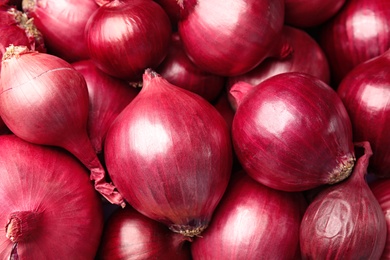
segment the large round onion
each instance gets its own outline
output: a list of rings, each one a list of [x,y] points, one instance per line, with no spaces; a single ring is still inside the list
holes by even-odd
[[[334,83],[336,86],[350,70],[359,64],[383,53],[390,48],[390,1],[386,0],[355,0],[351,1],[347,1],[341,10],[320,30],[319,37],[320,44],[327,55]]]
[[[353,130],[353,136],[355,141],[369,141],[371,145],[373,152],[370,163],[370,171],[379,176],[386,177],[390,177],[390,140],[388,136],[390,129],[390,50],[383,54],[357,66],[345,76],[338,89],[338,93],[345,105],[351,119]]]
[[[200,234],[207,226],[214,210],[223,195],[229,180],[232,164],[232,153],[229,129],[224,119],[212,105],[200,96],[171,84],[149,68],[144,74],[142,90],[135,98],[120,114],[110,128],[107,134],[104,151],[108,172],[120,192],[124,197],[134,208],[152,219],[165,223],[172,230],[188,236],[195,236]]]
[[[101,202],[99,197],[91,184],[85,167],[69,154],[56,148],[32,144],[24,141],[13,135],[1,135],[0,140],[0,222],[2,226],[0,240],[0,259],[93,259],[98,249],[103,227],[103,218]]]
[[[273,188],[288,191],[297,191],[314,188],[323,184],[331,184],[339,182],[348,177],[354,164],[354,152],[352,138],[351,123],[346,110],[341,100],[335,91],[325,83],[313,76],[296,72],[290,72],[276,75],[264,81],[248,92],[239,105],[233,120],[232,133],[234,147],[239,160],[248,174],[261,183]]]
[[[387,233],[385,216],[377,200],[370,189],[365,179],[367,168],[372,151],[368,142],[356,143],[357,148],[364,147],[364,155],[359,158],[350,177],[345,181],[332,186],[328,187],[318,194],[310,204],[305,212],[300,229],[300,246],[303,259],[380,259],[385,246]]]
[[[244,173],[233,178],[230,185],[216,211],[208,229],[203,233],[201,237],[195,239],[191,246],[192,255],[194,260],[201,259],[299,259],[300,252],[299,245],[299,230],[300,224],[306,205],[304,198],[301,193],[291,193],[275,190],[258,183]]]
[[[97,67],[109,75],[123,79],[132,81],[140,79],[144,70],[149,67],[154,68],[158,66],[163,60],[167,54],[171,38],[172,31],[170,21],[168,16],[161,6],[151,0],[134,0],[130,1],[118,0],[113,0],[108,3],[103,5],[93,13],[88,22],[85,33],[91,59],[94,61]]]
[[[201,68],[212,73],[225,76],[232,76],[241,74],[247,72],[255,67],[262,62],[268,56],[283,57],[287,55],[290,51],[290,47],[280,38],[284,20],[284,0],[179,0],[183,7],[181,18],[178,25],[178,30],[185,49],[192,61]]]

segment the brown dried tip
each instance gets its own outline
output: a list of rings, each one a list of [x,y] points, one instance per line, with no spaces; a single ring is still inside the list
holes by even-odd
[[[337,169],[336,168],[332,175],[331,173],[328,183],[329,184],[335,184],[342,181],[350,176],[354,167],[356,159],[354,156],[351,155],[347,157],[342,161]]]
[[[172,225],[168,228],[172,231],[176,233],[182,234],[183,236],[192,238],[193,237],[201,237],[201,233],[207,228],[207,225],[201,225],[196,227],[192,226],[184,225]]]
[[[29,48],[25,46],[15,46],[12,44],[8,47],[7,47],[5,52],[3,55],[2,60],[4,61],[10,59],[14,57],[17,58],[22,54],[34,52],[34,51],[29,50]]]

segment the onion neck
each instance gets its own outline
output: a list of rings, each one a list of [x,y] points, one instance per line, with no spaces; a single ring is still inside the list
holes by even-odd
[[[29,211],[16,211],[18,212],[11,213],[8,219],[5,229],[6,233],[6,237],[14,243],[25,242],[31,239],[34,240],[34,234],[37,234],[40,226],[41,217],[41,213],[37,212]]]
[[[284,30],[282,30],[280,34],[279,40],[278,40],[274,46],[273,51],[271,51],[271,55],[270,56],[281,60],[285,59],[289,57],[293,54],[294,50],[293,46],[290,41],[291,41],[288,36],[284,32]]]
[[[229,91],[229,92],[233,98],[235,105],[234,103],[233,109],[236,110],[241,103],[244,98],[251,89],[253,89],[254,86],[248,83],[243,81],[239,81],[233,85]]]

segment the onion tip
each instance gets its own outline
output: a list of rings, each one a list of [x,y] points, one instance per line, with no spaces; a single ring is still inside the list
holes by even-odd
[[[354,156],[350,155],[351,156],[346,156],[341,162],[339,165],[340,166],[336,168],[330,176],[328,182],[328,184],[335,184],[342,181],[350,176],[350,174],[351,174],[355,164],[355,160],[356,160]]]
[[[190,225],[170,225],[169,228],[172,231],[183,235],[183,236],[192,238],[193,237],[201,237],[200,235],[207,227],[207,225],[200,225],[195,227]]]
[[[8,60],[14,57],[16,58],[20,57],[20,55],[34,51],[29,50],[27,46],[14,46],[12,43],[10,46],[6,48],[6,50],[3,55],[2,61]]]

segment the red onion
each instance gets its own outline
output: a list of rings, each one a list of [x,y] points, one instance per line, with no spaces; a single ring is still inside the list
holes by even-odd
[[[140,79],[144,70],[149,67],[156,68],[163,60],[166,57],[171,40],[172,31],[170,21],[168,16],[161,6],[151,0],[135,0],[131,1],[119,0],[114,0],[101,6],[90,18],[86,27],[86,37],[90,55],[97,67],[106,73],[112,76],[128,80],[136,80]]]
[[[370,189],[365,179],[369,158],[372,153],[369,143],[356,143],[356,147],[362,147],[365,149],[364,154],[358,160],[351,176],[343,182],[329,187],[318,194],[308,207],[301,222],[300,235],[300,246],[303,259],[379,259],[383,251],[385,246],[387,230],[385,217],[379,204]]]
[[[230,130],[233,120],[234,116],[234,112],[230,105],[229,100],[228,102],[227,94],[226,92],[222,92],[220,96],[213,102],[214,107],[216,108],[223,117],[225,120]]]
[[[148,69],[144,72],[142,89],[132,102],[126,107],[111,126],[106,136],[104,152],[106,165],[110,176],[125,199],[137,210],[151,219],[164,223],[173,231],[188,236],[195,236],[200,234],[207,226],[214,210],[221,198],[227,186],[232,166],[232,153],[230,135],[227,125],[223,118],[210,103],[193,93],[173,85],[152,70]]]
[[[194,260],[201,259],[299,259],[300,252],[299,245],[299,229],[306,203],[301,193],[291,193],[275,190],[267,187],[256,182],[251,178],[244,174],[235,176],[216,210],[209,227],[200,237],[195,239],[191,246],[192,255]]]
[[[213,101],[221,92],[225,85],[225,78],[221,76],[209,73],[204,71],[193,64],[184,51],[179,35],[175,33],[172,38],[172,42],[167,56],[162,63],[156,70],[158,73],[172,84],[183,88],[198,94],[209,101]]]
[[[313,27],[321,25],[337,14],[337,13],[342,7],[347,0],[329,0],[325,1],[321,0],[285,0],[285,23],[297,27]]]
[[[239,105],[233,120],[232,131],[233,142],[236,154],[244,169],[249,175],[261,183],[273,188],[288,191],[301,191],[317,187],[323,184],[333,184],[339,182],[348,177],[351,172],[355,160],[352,139],[351,123],[346,110],[341,100],[332,88],[314,76],[296,72],[290,72],[276,75],[264,81],[248,92]]]
[[[289,45],[282,41],[281,35],[284,19],[284,0],[179,0],[178,2],[183,6],[182,11],[181,18],[178,24],[178,31],[182,40],[184,48],[193,62],[202,69],[218,75],[229,76],[233,76],[245,73],[254,68],[259,64],[267,57],[286,57],[291,50]]]
[[[0,238],[0,259],[7,259],[93,259],[98,249],[103,227],[102,206],[99,198],[90,183],[86,169],[73,157],[59,149],[28,143],[13,135],[1,135],[0,140],[0,170],[1,174],[0,189],[0,219],[3,234]]]
[[[91,172],[91,179],[95,181],[95,188],[109,201],[116,204],[125,204],[120,194],[114,191],[115,187],[104,180],[105,172],[92,146],[87,133],[87,125],[89,102],[88,91],[84,77],[65,61],[53,55],[29,51],[25,46],[10,46],[3,58],[1,74],[0,114],[6,124],[14,134],[27,141],[38,144],[59,146],[67,150],[79,159]]]
[[[163,8],[169,17],[174,31],[177,31],[177,25],[180,18],[180,6],[177,1],[178,0],[153,0],[156,2]]]
[[[88,0],[23,0],[23,9],[28,15],[30,17],[34,18],[34,22],[36,26],[42,33],[49,53],[57,56],[70,62],[86,59],[89,57],[84,34],[86,24],[89,18],[95,10],[97,10],[98,6],[94,1]]]
[[[390,177],[390,141],[387,134],[390,130],[390,73],[389,69],[390,63],[390,50],[381,55],[357,66],[345,76],[338,89],[338,93],[345,105],[351,119],[355,141],[362,141],[366,140],[370,142],[373,152],[370,163],[370,170],[378,176],[385,177]]]
[[[337,86],[345,75],[353,68],[357,65],[381,54],[390,48],[390,2],[386,0],[355,0],[346,2],[344,6],[337,15],[332,18],[320,31],[319,36],[320,45],[321,45],[328,58],[333,79]]]
[[[387,235],[386,239],[385,248],[381,256],[381,259],[390,259],[390,220],[389,216],[390,208],[390,199],[389,195],[390,187],[390,179],[382,179],[374,181],[370,184],[370,188],[382,209],[382,211],[385,216],[387,227]]]
[[[173,260],[190,259],[190,252],[189,245],[183,236],[177,233],[172,232],[164,225],[146,217],[130,207],[123,209],[119,209],[113,213],[106,223],[98,256],[98,259],[104,260],[119,259],[171,259]]]
[[[119,114],[134,98],[138,94],[138,90],[129,86],[126,82],[112,77],[97,69],[92,60],[84,60],[72,64],[75,69],[83,75],[86,81],[89,95],[89,112],[87,130],[93,147],[97,154],[101,153],[103,149],[102,147],[104,142],[105,136],[111,124]]]
[[[240,81],[246,82],[254,86],[272,76],[286,72],[303,72],[317,77],[329,85],[330,81],[330,73],[327,59],[323,51],[315,40],[306,32],[302,30],[288,26],[284,26],[282,33],[291,45],[294,50],[294,52],[284,59],[269,58],[264,61],[258,66],[252,70],[244,74],[233,77],[229,77],[227,83],[227,88],[229,91],[234,84]],[[233,109],[237,109],[237,104],[234,103],[234,98],[228,93],[228,97]]]

